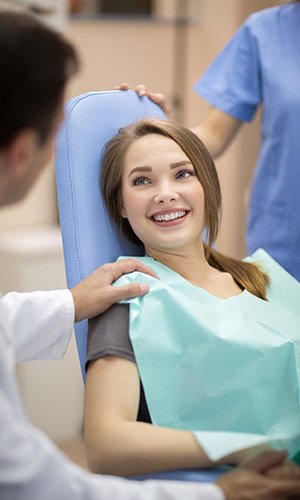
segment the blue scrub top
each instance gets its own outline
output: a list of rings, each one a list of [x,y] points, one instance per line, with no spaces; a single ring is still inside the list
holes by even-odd
[[[195,85],[193,89],[214,106],[242,121],[251,121],[258,106],[262,104],[261,145],[251,192],[247,233],[247,240],[250,253],[261,246],[300,281],[300,45],[300,1],[261,11],[250,16],[233,37]]]

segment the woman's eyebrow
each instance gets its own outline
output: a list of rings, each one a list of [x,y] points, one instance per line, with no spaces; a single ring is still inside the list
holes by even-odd
[[[128,176],[129,178],[133,173],[138,172],[147,172],[152,171],[152,167],[150,166],[138,166],[134,168],[130,171],[130,172]]]
[[[179,167],[185,165],[190,164],[188,165],[192,165],[192,163],[188,160],[181,160],[183,161],[174,162],[176,163],[171,163],[170,166],[171,169]]]
[[[152,167],[150,166],[136,166],[138,167],[134,167],[130,172],[128,176],[128,179],[133,173],[138,172],[150,172],[152,171]],[[171,169],[177,168],[181,166],[189,164],[189,165],[193,165],[192,164],[189,160],[183,160],[169,164]]]

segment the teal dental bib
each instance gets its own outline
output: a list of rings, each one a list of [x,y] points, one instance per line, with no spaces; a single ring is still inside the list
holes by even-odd
[[[291,457],[300,450],[299,368],[300,364],[300,284],[283,269],[263,250],[258,250],[246,261],[259,263],[271,278],[267,301],[262,300],[245,290],[239,295],[226,299],[221,299],[190,283],[175,272],[149,257],[138,258],[156,272],[160,281],[137,271],[117,280],[116,285],[132,282],[147,282],[150,286],[150,292],[143,297],[128,300],[130,307],[130,319],[129,332],[153,424],[178,429],[191,430],[211,458],[216,460],[234,451],[267,443],[275,447],[287,447]]]

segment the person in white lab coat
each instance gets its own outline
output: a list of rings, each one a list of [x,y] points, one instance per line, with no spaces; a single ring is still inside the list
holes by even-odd
[[[30,424],[22,406],[14,374],[15,363],[22,360],[62,358],[67,347],[74,322],[101,313],[116,301],[126,297],[147,293],[146,285],[141,284],[112,288],[112,282],[123,273],[139,270],[143,272],[149,272],[142,264],[130,259],[119,263],[105,265],[71,290],[25,293],[8,293],[0,301],[0,500],[58,500],[80,499],[119,500],[158,499],[162,500],[197,499],[250,499],[291,498],[300,496],[300,478],[295,469],[285,462],[285,452],[268,452],[258,457],[246,466],[224,475],[214,484],[205,484],[156,481],[135,482],[124,479],[93,475],[72,464],[41,432]],[[29,15],[9,12],[0,12],[0,206],[8,205],[22,199],[35,181],[51,154],[55,134],[63,114],[62,107],[65,85],[78,66],[77,57],[73,48],[61,36],[45,27]]]

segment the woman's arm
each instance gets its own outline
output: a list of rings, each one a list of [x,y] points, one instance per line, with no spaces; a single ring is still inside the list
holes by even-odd
[[[88,464],[92,471],[98,473],[121,475],[133,475],[165,470],[171,470],[181,468],[193,468],[210,467],[214,465],[200,447],[191,432],[164,428],[141,422],[136,422],[140,392],[140,382],[137,368],[135,363],[113,356],[106,357],[90,363],[87,374],[85,400],[85,414],[84,431]]]

